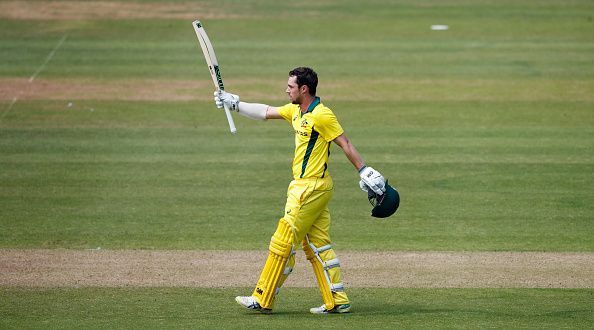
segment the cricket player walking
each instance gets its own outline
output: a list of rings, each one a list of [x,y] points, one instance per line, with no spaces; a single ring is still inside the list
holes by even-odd
[[[291,102],[279,108],[263,104],[241,102],[239,96],[223,91],[215,91],[215,102],[218,108],[226,107],[249,118],[258,120],[283,119],[290,123],[295,133],[295,152],[292,165],[293,177],[288,189],[284,215],[278,222],[278,226],[270,241],[268,257],[252,295],[235,297],[237,302],[246,308],[265,313],[272,312],[274,300],[284,282],[292,271],[295,261],[294,257],[296,247],[300,242],[307,258],[311,262],[324,304],[319,307],[311,308],[310,312],[316,314],[345,313],[350,311],[350,302],[341,281],[340,263],[333,248],[329,233],[331,219],[328,205],[333,193],[333,182],[328,169],[331,142],[336,143],[359,172],[360,178],[359,187],[366,192],[370,190],[379,195],[384,193],[386,184],[383,176],[371,167],[365,165],[363,159],[347,137],[332,110],[326,107],[316,95],[316,89],[318,82],[317,74],[310,68],[298,67],[289,72],[286,92]]]

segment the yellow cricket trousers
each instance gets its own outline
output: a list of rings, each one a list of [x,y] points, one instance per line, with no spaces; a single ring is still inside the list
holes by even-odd
[[[340,267],[331,243],[329,232],[331,219],[328,206],[333,194],[334,189],[331,177],[324,178],[310,178],[293,180],[288,187],[284,216],[279,220],[279,227],[271,241],[285,241],[293,247],[302,244],[308,258],[312,262],[320,290],[327,306],[346,304],[350,302],[344,290],[329,290],[328,279],[331,288],[333,284],[341,284]],[[270,274],[266,266],[262,273],[254,294],[264,308],[271,308],[274,297],[261,297],[262,287],[271,282],[271,276],[277,276]],[[279,277],[275,284],[276,294],[292,270],[295,261],[294,252],[285,256],[286,264],[284,272],[276,271]],[[331,262],[335,260],[338,262],[325,271],[325,275],[322,267],[327,261]],[[333,304],[328,305],[327,300],[333,300]],[[317,257],[312,249],[317,251]],[[313,263],[320,261],[319,265]]]

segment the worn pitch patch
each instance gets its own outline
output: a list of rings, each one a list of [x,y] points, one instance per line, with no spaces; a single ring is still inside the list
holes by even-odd
[[[250,287],[254,285],[267,256],[267,251],[163,251],[129,250],[31,250],[0,249],[0,286],[7,287],[121,287],[125,286],[144,287]],[[347,287],[408,288],[594,288],[594,253],[490,252],[369,252],[337,251],[342,267],[343,281]],[[315,287],[315,278],[308,262],[302,252],[297,252],[295,270],[284,285],[288,287]]]

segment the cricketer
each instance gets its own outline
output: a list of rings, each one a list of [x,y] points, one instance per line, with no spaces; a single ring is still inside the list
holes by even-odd
[[[323,301],[323,306],[311,308],[310,312],[316,314],[349,313],[351,305],[341,280],[340,263],[333,248],[329,232],[331,220],[328,204],[333,194],[333,182],[329,172],[328,161],[332,142],[338,145],[359,173],[360,179],[359,186],[364,191],[382,195],[386,188],[385,179],[379,172],[366,165],[357,150],[348,138],[332,110],[325,106],[316,95],[318,80],[316,72],[307,67],[298,67],[289,72],[286,92],[290,100],[289,104],[278,107],[263,104],[241,102],[239,96],[223,91],[216,91],[214,100],[218,108],[226,107],[249,118],[258,120],[283,119],[290,123],[295,133],[295,147],[292,165],[293,179],[289,184],[283,218],[279,220],[277,228],[270,241],[268,257],[252,295],[236,297],[236,302],[246,308],[268,314],[272,311],[275,298],[284,282],[292,271],[295,261],[294,255],[297,244],[301,244],[307,258],[311,263]]]

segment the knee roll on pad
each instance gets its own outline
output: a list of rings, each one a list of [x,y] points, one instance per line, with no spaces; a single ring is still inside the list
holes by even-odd
[[[291,255],[293,248],[293,238],[292,240],[293,233],[291,228],[288,224],[280,226],[286,222],[283,221],[279,222],[279,226],[277,230],[271,239],[269,246],[269,251],[272,253],[281,257],[288,257]],[[288,226],[288,231],[287,228],[282,228],[282,232],[279,232],[279,228]]]
[[[283,227],[281,231],[277,230],[273,236],[272,236],[269,248],[270,253],[274,254],[283,258],[288,258],[295,254],[295,251],[293,247],[293,233],[292,228],[286,221],[282,220],[279,223],[279,228]],[[293,267],[292,265],[287,265],[284,269],[282,274],[287,276],[292,273]]]

